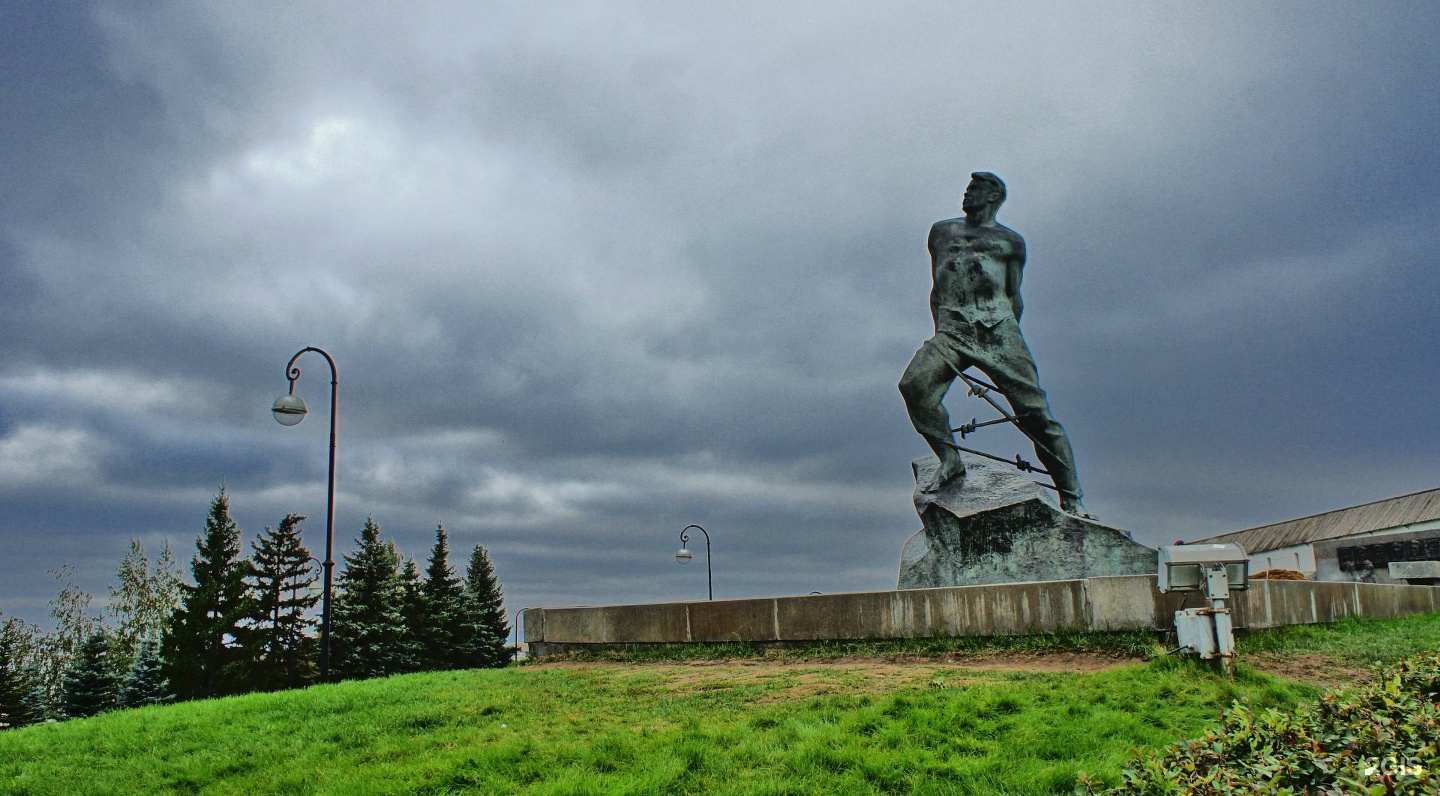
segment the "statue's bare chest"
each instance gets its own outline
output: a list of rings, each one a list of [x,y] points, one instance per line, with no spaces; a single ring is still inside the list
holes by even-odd
[[[986,230],[938,230],[932,244],[936,280],[977,289],[987,293],[983,288],[1002,289],[1007,275],[1008,264],[1014,255],[1015,245],[1005,237]]]

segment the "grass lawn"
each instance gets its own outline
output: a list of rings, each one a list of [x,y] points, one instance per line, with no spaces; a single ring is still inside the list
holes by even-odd
[[[0,794],[168,793],[871,794],[1071,794],[1078,769],[1113,780],[1133,747],[1156,747],[1201,733],[1233,699],[1247,699],[1254,708],[1291,706],[1316,694],[1312,687],[1242,669],[1233,681],[1166,657],[1091,673],[973,670],[936,658],[905,662],[761,661],[530,666],[498,670],[423,674],[123,712],[0,733]],[[1282,649],[1388,658],[1398,646],[1436,647],[1440,615],[1401,620],[1351,623],[1293,637]],[[1268,634],[1263,644],[1281,644],[1284,634]]]
[[[1391,663],[1440,647],[1440,613],[1429,613],[1389,620],[1370,620],[1351,618],[1327,625],[1294,625],[1242,636],[1236,640],[1239,654],[1271,653],[1285,655],[1317,655],[1350,665],[1368,665],[1374,663]]]

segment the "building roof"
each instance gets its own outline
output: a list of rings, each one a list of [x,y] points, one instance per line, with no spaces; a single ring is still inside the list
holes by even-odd
[[[1440,519],[1440,488],[1438,488],[1277,523],[1222,534],[1196,541],[1200,543],[1238,542],[1250,555],[1281,548],[1370,533]]]

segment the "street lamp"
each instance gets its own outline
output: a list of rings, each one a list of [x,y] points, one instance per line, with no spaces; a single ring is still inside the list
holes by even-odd
[[[514,640],[512,657],[515,662],[519,661],[518,655],[520,650],[518,637],[520,626],[519,622],[526,608],[519,608],[516,612],[512,620],[512,627],[514,634]]]
[[[315,347],[306,347],[295,354],[288,363],[286,373],[289,384],[289,392],[277,398],[272,407],[272,411],[277,421],[286,426],[293,426],[301,422],[309,411],[304,402],[294,392],[295,384],[302,372],[294,363],[304,354],[313,351],[323,356],[328,363],[332,372],[326,538],[325,559],[322,563],[323,571],[321,642],[319,665],[321,682],[328,680],[329,666],[332,588],[334,563],[333,556],[336,431],[336,408],[338,392],[338,376],[334,360],[326,351]]]
[[[698,525],[690,524],[679,533],[682,544],[681,548],[675,555],[677,561],[683,565],[688,564],[693,559],[693,555],[687,547],[689,539],[689,530],[693,528],[699,530],[704,536],[706,543],[707,565],[707,584],[709,591],[708,599],[713,600],[713,575],[711,563],[710,539],[705,529]]]

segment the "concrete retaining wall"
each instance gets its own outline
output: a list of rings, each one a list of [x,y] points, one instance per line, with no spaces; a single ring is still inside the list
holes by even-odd
[[[1333,622],[1351,616],[1377,618],[1401,616],[1415,613],[1440,611],[1440,587],[1332,582],[1292,581],[1251,581],[1252,587],[1241,602],[1242,612],[1239,627],[1255,630],[1285,625]]]
[[[573,648],[695,642],[778,642],[1035,634],[1070,629],[1107,631],[1168,630],[1184,596],[1158,593],[1153,575],[960,587],[716,601],[585,607],[533,608],[524,610],[525,638],[536,658]],[[1231,603],[1237,629],[1253,629],[1335,621],[1348,616],[1387,617],[1440,610],[1440,587],[1375,584],[1256,580]],[[1191,594],[1189,608],[1204,604],[1199,595]]]

